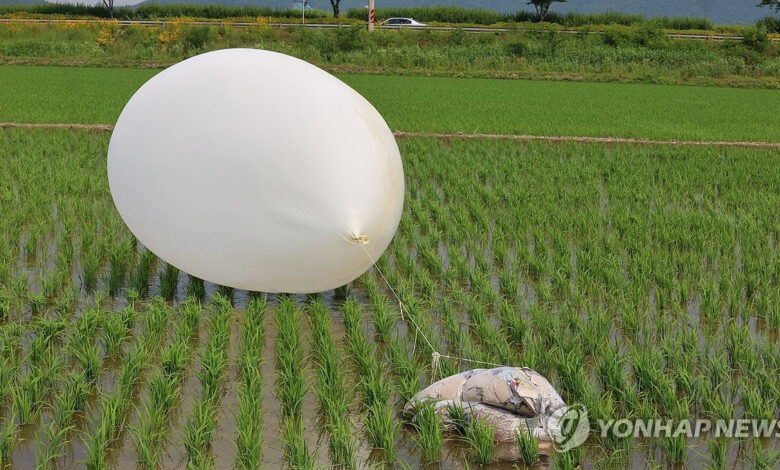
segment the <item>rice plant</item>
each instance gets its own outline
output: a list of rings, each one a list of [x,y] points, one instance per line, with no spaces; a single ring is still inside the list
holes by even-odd
[[[184,439],[185,449],[187,453],[188,465],[198,467],[209,465],[213,458],[210,451],[212,438],[216,424],[219,397],[218,392],[225,377],[225,369],[227,361],[227,349],[233,308],[228,299],[218,295],[212,298],[211,306],[212,314],[208,319],[209,327],[209,339],[201,353],[201,369],[198,373],[199,380],[201,385],[201,394],[196,403],[193,411],[186,423],[184,433]]]
[[[423,458],[426,462],[438,462],[441,458],[442,448],[444,440],[443,433],[443,426],[437,415],[433,406],[430,402],[417,404],[413,424],[418,433],[417,442],[417,446],[420,451]]]
[[[396,418],[393,409],[387,406],[386,402],[375,401],[369,408],[366,419],[366,430],[373,446],[381,450],[386,461],[391,463],[396,460],[395,444],[398,438],[401,428],[401,421]]]
[[[185,289],[185,296],[195,298],[201,300],[205,298],[206,294],[204,282],[203,280],[194,276],[189,275],[187,285]]]
[[[126,322],[122,315],[118,314],[109,314],[106,319],[103,325],[103,343],[105,355],[109,357],[117,357],[121,349],[122,343],[127,332]]]
[[[728,449],[729,451],[729,444],[724,438],[720,438],[718,439],[712,439],[707,441],[707,443],[710,457],[706,467],[711,470],[721,470],[726,468]]]
[[[495,439],[495,429],[486,418],[473,418],[469,420],[466,430],[465,438],[471,450],[473,456],[478,463],[483,464],[487,464],[493,461],[494,455]]]
[[[300,419],[291,417],[283,421],[282,430],[282,440],[284,444],[285,454],[286,459],[291,468],[298,470],[312,470],[316,467],[314,457],[307,446],[303,434],[303,425]]]
[[[526,430],[515,429],[514,434],[515,438],[515,442],[518,448],[523,463],[527,466],[533,465],[539,458],[540,451],[539,450],[539,440],[530,431]]]
[[[177,293],[179,277],[179,269],[170,264],[166,263],[165,267],[159,272],[160,290],[160,296],[169,301],[173,300]]]
[[[15,423],[15,417],[13,414],[8,417],[4,418],[0,427],[0,463],[6,465],[10,463],[12,455],[18,441],[18,429]]]
[[[275,318],[278,334],[276,346],[278,379],[277,391],[283,416],[291,417],[299,415],[301,411],[306,388],[302,372],[303,366],[303,351],[300,344],[299,327],[302,312],[294,304],[294,298],[285,296],[280,299],[275,314]]]
[[[67,435],[76,427],[71,424],[63,427],[58,425],[57,421],[52,421],[47,424],[43,424],[36,439],[37,451],[35,455],[36,465],[36,470],[42,470],[54,468],[54,462],[62,456],[66,445],[68,444]]]
[[[246,310],[246,320],[242,334],[242,344],[238,367],[242,378],[237,391],[239,403],[237,412],[235,412],[237,437],[235,444],[237,450],[236,461],[236,467],[245,470],[259,468],[262,454],[262,397],[263,381],[261,375],[259,362],[264,342],[264,330],[263,326],[267,304],[265,297],[255,297],[250,300]]]

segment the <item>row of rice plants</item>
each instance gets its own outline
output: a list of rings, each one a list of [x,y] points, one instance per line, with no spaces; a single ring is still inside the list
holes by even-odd
[[[325,416],[325,427],[330,437],[329,446],[332,465],[350,467],[356,467],[355,457],[357,442],[353,433],[349,407],[352,395],[349,393],[343,360],[336,348],[336,344],[331,333],[331,318],[329,310],[321,299],[311,299],[308,304],[306,310],[311,325],[312,335],[312,355],[317,368],[316,372],[317,382],[316,392],[320,411]]]
[[[227,349],[230,336],[230,324],[234,311],[232,306],[226,298],[218,295],[211,298],[209,307],[211,314],[207,320],[209,331],[209,338],[200,354],[200,361],[201,367],[198,373],[201,386],[201,394],[194,404],[192,413],[186,423],[184,431],[184,445],[187,455],[188,465],[197,468],[213,465],[213,456],[210,450],[218,413],[220,396],[219,391],[226,377],[227,355]]]
[[[360,304],[351,296],[343,305],[342,309],[347,348],[356,368],[356,373],[359,378],[357,390],[361,398],[361,403],[366,411],[365,430],[373,447],[380,451],[383,462],[390,463],[395,462],[397,458],[395,446],[400,434],[401,420],[397,419],[391,400],[393,392],[392,384],[388,379],[389,373],[381,354],[370,337],[364,331],[365,315],[361,312]],[[390,330],[394,328],[394,315],[385,307],[380,313],[374,312],[374,320],[379,319],[379,325],[376,330],[376,337],[388,337]],[[365,275],[362,279],[368,286],[374,281]]]
[[[261,374],[262,350],[265,339],[264,323],[267,305],[266,297],[256,297],[250,299],[246,309],[245,323],[242,330],[242,343],[237,366],[240,373],[241,381],[237,384],[238,389],[237,393],[239,402],[236,412],[236,466],[242,470],[259,469],[262,455],[262,433],[263,415],[262,411],[263,379]]]
[[[149,393],[138,410],[138,424],[132,427],[133,439],[139,467],[149,469],[158,468],[158,464],[167,435],[169,431],[171,413],[180,398],[182,383],[191,355],[191,342],[200,325],[202,310],[199,301],[190,298],[180,305],[176,313],[172,344],[162,353],[159,366],[154,369],[148,384]]]
[[[314,456],[308,447],[304,437],[304,427],[303,418],[301,414],[306,391],[304,375],[304,355],[301,342],[300,329],[303,312],[296,306],[294,296],[283,295],[279,297],[278,304],[275,309],[274,318],[277,330],[276,350],[277,362],[277,373],[276,394],[280,403],[282,419],[282,439],[285,451],[285,457],[289,465],[295,469],[314,469]]]
[[[143,332],[136,340],[134,349],[128,353],[119,372],[113,391],[101,393],[99,403],[100,411],[93,419],[84,441],[86,457],[84,463],[87,468],[96,470],[105,468],[109,444],[117,440],[121,433],[126,429],[127,415],[135,395],[141,382],[141,374],[151,366],[152,359],[163,343],[169,319],[172,315],[172,309],[159,298],[155,298],[145,311]]]
[[[69,443],[69,437],[76,429],[76,416],[85,412],[89,398],[96,388],[98,371],[103,368],[96,348],[92,346],[92,341],[100,322],[102,323],[104,352],[102,359],[102,364],[119,357],[122,344],[134,328],[138,315],[135,310],[135,306],[132,302],[118,313],[111,313],[104,310],[98,304],[83,313],[79,320],[73,323],[69,341],[64,348],[73,352],[72,356],[79,368],[61,373],[57,381],[61,385],[52,398],[48,424],[42,424],[36,437],[37,449],[35,457],[38,470],[53,468]]]

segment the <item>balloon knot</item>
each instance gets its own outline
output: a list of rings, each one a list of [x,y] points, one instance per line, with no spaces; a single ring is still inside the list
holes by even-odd
[[[369,237],[367,235],[363,235],[353,234],[351,237],[353,243],[359,243],[363,245],[366,245],[370,243]]]

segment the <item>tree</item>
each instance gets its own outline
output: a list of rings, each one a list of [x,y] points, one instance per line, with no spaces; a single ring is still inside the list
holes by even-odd
[[[113,19],[113,10],[114,0],[102,0],[102,1],[104,5],[109,11],[109,17]]]
[[[548,13],[550,7],[553,2],[564,2],[568,0],[529,0],[527,4],[533,5],[536,11],[537,19],[539,21],[543,21]],[[780,0],[770,0],[773,1],[780,1]],[[764,1],[770,1],[766,0]]]
[[[761,0],[761,2],[758,6],[769,6],[770,8],[774,7],[777,12],[780,12],[780,0]]]
[[[339,4],[341,0],[330,0],[333,10],[334,18],[339,18]]]

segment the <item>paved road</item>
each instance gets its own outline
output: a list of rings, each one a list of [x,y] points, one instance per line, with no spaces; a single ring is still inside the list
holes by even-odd
[[[448,31],[459,29],[469,33],[496,33],[519,32],[540,32],[553,31],[560,34],[581,34],[582,32],[574,30],[540,30],[525,28],[458,27],[454,26],[429,26],[416,28],[399,26],[377,26],[382,29],[423,29],[439,31]],[[672,33],[667,33],[668,37],[673,39],[706,40],[720,41],[729,40],[743,40],[742,36],[715,34],[711,35]],[[91,23],[105,21],[96,19],[78,19],[74,20],[62,19],[31,18],[27,19],[9,18],[0,18],[0,23],[28,22],[33,23],[71,23],[76,22]],[[337,24],[307,23],[303,25],[299,23],[265,23],[271,27],[283,28],[288,27],[302,27],[317,29],[351,28],[352,24]],[[214,21],[187,21],[180,24],[214,26],[229,25],[240,27],[258,26],[256,22],[233,22],[212,20]],[[141,25],[162,26],[172,22],[169,20],[118,20],[119,25]],[[589,31],[585,34],[605,34],[601,31]],[[770,38],[774,42],[780,42],[780,38]]]

